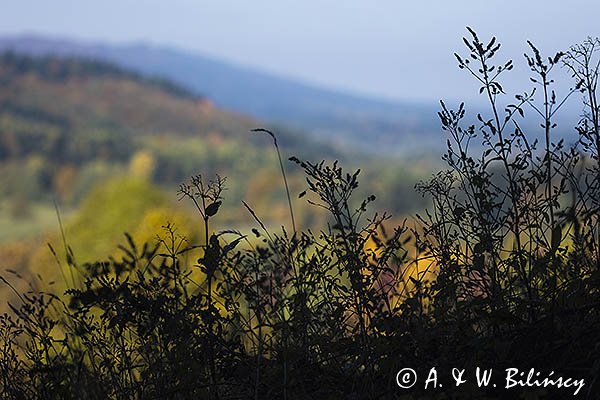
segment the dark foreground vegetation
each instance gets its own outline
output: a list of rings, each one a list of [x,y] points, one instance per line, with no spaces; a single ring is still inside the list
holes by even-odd
[[[401,226],[389,227],[387,215],[369,211],[375,196],[355,200],[359,172],[346,173],[337,163],[316,163],[290,158],[305,173],[308,189],[299,196],[329,213],[329,223],[317,232],[296,230],[291,204],[289,226],[278,233],[268,230],[250,206],[246,206],[257,227],[246,234],[233,230],[214,232],[210,228],[222,213],[224,179],[198,176],[180,187],[180,197],[196,206],[205,243],[195,244],[178,235],[176,227],[167,224],[158,244],[139,245],[128,239],[121,257],[80,265],[70,249],[64,266],[65,280],[73,286],[64,295],[38,290],[18,294],[19,302],[11,305],[12,312],[0,318],[0,388],[3,399],[99,398],[184,399],[322,399],[571,398],[574,389],[550,387],[478,387],[472,380],[456,388],[449,371],[455,368],[528,369],[586,380],[577,398],[597,399],[600,395],[600,196],[600,112],[596,89],[598,77],[597,40],[591,40],[546,59],[532,46],[527,59],[537,90],[517,95],[515,104],[506,105],[499,79],[513,63],[495,64],[496,42],[483,43],[471,32],[467,56],[457,56],[460,67],[474,74],[490,104],[489,115],[479,115],[477,126],[464,126],[465,107],[452,110],[442,104],[441,123],[448,136],[447,168],[416,188],[433,203],[427,211]],[[584,114],[576,130],[579,138],[573,146],[553,139],[563,99],[583,93]],[[553,71],[561,66],[573,72],[573,89],[561,95],[553,91]],[[408,367],[418,371],[420,382],[409,390],[397,385],[397,372]],[[425,389],[424,381],[431,367],[436,367],[443,387]],[[541,132],[522,132],[523,115],[540,121]]]

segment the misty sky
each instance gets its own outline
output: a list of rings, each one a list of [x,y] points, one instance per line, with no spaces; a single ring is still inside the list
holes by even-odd
[[[526,40],[531,39],[544,53],[553,53],[590,36],[599,36],[600,2],[578,0],[474,1],[338,0],[267,0],[263,1],[231,0],[210,1],[196,0],[104,0],[100,1],[74,0],[3,0],[0,15],[0,35],[40,33],[56,36],[117,43],[142,42],[171,46],[216,57],[330,87],[390,98],[432,100],[476,97],[476,87],[464,72],[457,69],[452,52],[464,52],[462,40],[467,25],[476,29],[482,37],[496,36],[504,45],[502,56],[514,58],[518,67],[525,67],[522,55],[526,48]],[[515,74],[514,81],[527,83],[527,76]]]

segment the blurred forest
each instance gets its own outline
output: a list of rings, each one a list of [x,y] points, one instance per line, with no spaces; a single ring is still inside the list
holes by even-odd
[[[104,62],[76,58],[34,57],[7,52],[0,56],[0,175],[3,181],[0,190],[0,259],[4,260],[2,267],[23,272],[52,262],[53,256],[45,243],[61,244],[61,238],[55,204],[62,215],[64,232],[80,261],[91,261],[102,257],[120,241],[124,232],[132,232],[138,240],[151,240],[167,221],[182,221],[190,238],[195,230],[188,209],[175,201],[174,190],[178,184],[199,171],[208,176],[227,176],[229,190],[225,201],[229,211],[222,223],[250,223],[253,217],[242,207],[241,200],[251,204],[268,226],[277,226],[287,213],[275,154],[269,137],[250,132],[261,123],[248,117],[215,108],[209,99],[199,97],[167,81],[147,78]],[[419,165],[402,164],[398,159],[377,159],[359,152],[343,153],[327,143],[304,138],[301,133],[276,126],[281,147],[285,152],[309,158],[316,156],[347,161],[352,165],[365,164],[368,183],[360,190],[384,193],[379,202],[399,216],[421,207],[425,202],[411,189],[414,182],[431,168],[426,161]],[[318,216],[298,212],[300,226],[309,227],[322,223]],[[302,186],[303,176],[288,164],[291,185],[295,188]],[[380,175],[381,170],[391,171]]]

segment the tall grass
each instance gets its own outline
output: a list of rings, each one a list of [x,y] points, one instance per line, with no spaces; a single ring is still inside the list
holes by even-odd
[[[515,104],[505,104],[500,77],[512,69],[512,62],[495,63],[499,47],[494,38],[485,44],[470,30],[466,56],[456,55],[460,68],[472,73],[489,102],[489,113],[477,115],[477,125],[464,126],[465,106],[452,110],[442,103],[440,121],[449,138],[445,160],[449,167],[416,188],[431,199],[433,205],[415,218],[416,226],[391,226],[389,214],[370,211],[375,195],[356,200],[360,171],[347,172],[338,164],[289,158],[305,173],[307,188],[298,196],[329,214],[328,223],[317,232],[296,227],[279,146],[272,132],[288,196],[292,230],[270,231],[247,204],[258,226],[245,234],[234,229],[215,232],[211,227],[220,214],[225,185],[224,179],[207,180],[199,175],[180,187],[179,195],[196,205],[205,242],[192,244],[168,223],[157,243],[139,245],[128,235],[120,257],[78,266],[72,256],[66,262],[84,277],[63,295],[34,290],[18,294],[19,304],[11,304],[11,312],[0,317],[0,390],[4,399],[100,398],[239,399],[356,399],[495,398],[516,393],[472,386],[425,391],[423,386],[403,392],[394,379],[400,368],[411,367],[419,371],[468,366],[541,368],[586,378],[586,397],[593,400],[598,392],[600,332],[600,223],[598,203],[600,196],[600,124],[596,88],[598,74],[597,39],[545,59],[532,44],[527,60],[539,89],[517,96]],[[555,118],[564,101],[580,90],[585,96],[585,113],[578,127],[579,141],[571,147],[554,138]],[[576,78],[572,90],[560,97],[553,92],[552,70],[564,64]],[[540,119],[544,140],[541,146],[521,126],[523,117]],[[562,398],[566,392],[528,389],[530,398]]]

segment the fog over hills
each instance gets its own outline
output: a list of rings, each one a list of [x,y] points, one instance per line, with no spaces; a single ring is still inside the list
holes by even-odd
[[[146,75],[169,79],[195,93],[211,99],[217,106],[253,116],[265,121],[281,124],[308,132],[343,146],[358,146],[369,151],[409,152],[418,148],[425,149],[433,145],[439,145],[439,123],[436,113],[438,109],[437,104],[430,104],[390,101],[360,96],[322,88],[200,55],[170,48],[151,46],[146,44],[112,45],[30,35],[0,38],[0,51],[12,51],[36,55],[72,55],[106,60]]]

